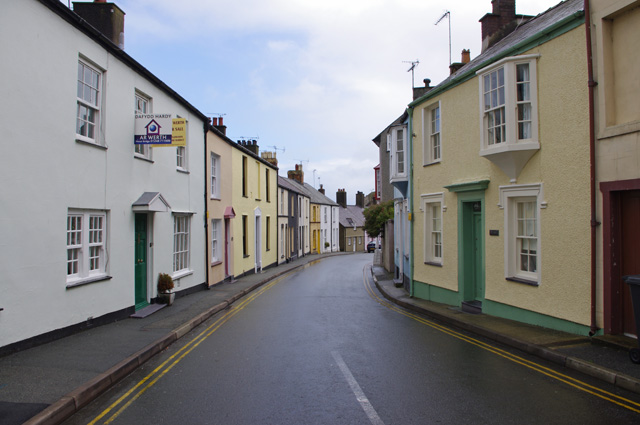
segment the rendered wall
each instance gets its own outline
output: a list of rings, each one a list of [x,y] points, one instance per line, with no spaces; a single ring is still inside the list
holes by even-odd
[[[204,254],[205,238],[202,223],[204,213],[203,158],[203,123],[198,117],[38,2],[22,0],[5,9],[0,20],[0,37],[13,43],[3,43],[4,60],[0,63],[0,91],[4,94],[0,106],[0,122],[8,148],[1,157],[0,164],[13,183],[2,185],[1,194],[3,213],[0,219],[0,248],[3,295],[0,316],[0,346],[86,321],[134,306],[134,215],[131,205],[146,191],[160,192],[175,210],[192,212],[190,274],[177,281],[177,291],[204,283]],[[107,210],[107,274],[112,278],[76,287],[66,288],[66,229],[67,213],[70,208]],[[152,97],[153,111],[177,114],[188,119],[188,174],[176,171],[176,148],[153,148],[153,162],[134,158],[134,93],[137,89]],[[102,126],[106,149],[75,142],[77,74],[79,54],[106,70],[105,99]],[[149,249],[148,268],[148,299],[156,295],[155,281],[159,272],[172,272],[173,216],[169,213],[154,213],[150,221],[153,246]]]
[[[492,163],[480,156],[479,81],[475,77],[416,107],[413,128],[415,135],[413,148],[414,174],[414,280],[458,292],[458,195],[445,189],[446,185],[484,180],[490,181],[485,194],[485,299],[500,305],[506,305],[588,326],[590,319],[590,274],[589,157],[587,77],[584,26],[580,26],[565,34],[522,54],[540,54],[537,64],[540,150],[532,157],[518,177],[516,184],[542,183],[547,207],[540,210],[541,236],[540,264],[541,280],[538,287],[507,281],[505,277],[504,210],[499,208],[499,187],[512,184],[504,173]],[[420,210],[420,195],[443,193],[446,210],[442,215],[443,233],[443,263],[440,267],[424,265],[424,212]],[[441,100],[442,162],[427,166],[422,165],[423,109]],[[489,236],[489,230],[499,230],[499,236]]]
[[[238,276],[255,271],[256,264],[255,241],[256,215],[259,210],[261,226],[261,249],[260,253],[262,268],[277,264],[278,220],[277,210],[279,201],[277,191],[277,170],[270,167],[238,148],[233,148],[232,176],[233,186],[232,197],[236,217],[232,221],[234,240],[234,276]],[[243,157],[247,157],[247,197],[243,196],[242,189]],[[242,215],[247,215],[247,256],[244,256],[242,239],[243,231]],[[267,201],[265,170],[269,169],[269,201]],[[269,217],[269,246],[267,249],[267,217]]]
[[[208,284],[213,285],[225,280],[225,237],[225,220],[224,215],[227,207],[233,207],[232,200],[232,172],[231,168],[232,160],[232,147],[210,130],[207,134],[207,155],[206,159],[207,185],[208,218],[207,229],[207,238],[208,254],[207,265],[209,269]],[[211,187],[211,152],[219,156],[218,167],[220,197],[212,196]],[[212,235],[211,222],[214,218],[220,220],[220,226],[218,236],[219,261],[213,262],[212,257]],[[238,218],[230,218],[229,228],[230,232],[229,239],[229,274],[233,272],[233,260],[234,242],[231,222]]]

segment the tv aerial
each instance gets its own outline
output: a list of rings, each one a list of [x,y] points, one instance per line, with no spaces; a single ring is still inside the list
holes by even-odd
[[[280,152],[285,153],[285,149],[287,148],[280,148],[276,146],[267,146],[267,148],[270,148],[274,150],[275,151],[282,151]]]
[[[419,64],[419,60],[417,59],[414,61],[401,61],[404,63],[410,63],[411,65],[411,67],[406,71],[412,73],[412,88],[415,87],[414,80],[414,71],[418,64]]]
[[[450,15],[451,15],[450,11],[446,10],[440,18],[436,21],[435,25],[437,26],[445,17],[448,19],[449,27],[449,64],[451,65],[452,61],[451,60],[451,20]]]

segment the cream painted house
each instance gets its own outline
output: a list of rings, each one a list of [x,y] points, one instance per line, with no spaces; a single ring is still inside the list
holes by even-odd
[[[566,1],[535,17],[515,16],[515,2],[511,0],[494,0],[494,12],[482,19],[486,50],[468,63],[464,63],[445,80],[409,105],[409,154],[413,164],[409,178],[409,214],[411,226],[411,295],[493,315],[585,335],[590,329],[590,238],[588,94],[583,2],[579,0]],[[506,35],[488,24],[497,16],[516,29]]]
[[[223,118],[214,118],[213,125],[207,133],[206,167],[207,173],[207,249],[208,285],[211,286],[233,277],[234,269],[234,238],[232,222],[237,218],[233,207],[232,160],[235,143],[226,137],[226,128],[223,124]]]
[[[590,38],[593,55],[592,73],[593,87],[593,134],[592,143],[595,160],[594,212],[595,252],[593,269],[594,301],[596,327],[609,334],[637,335],[629,289],[622,280],[622,276],[640,274],[640,123],[640,56],[637,52],[637,45],[640,38],[640,0],[590,0]]]

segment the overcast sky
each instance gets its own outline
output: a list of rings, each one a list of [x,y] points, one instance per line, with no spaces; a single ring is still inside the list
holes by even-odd
[[[420,60],[415,72],[415,84],[420,87],[424,78],[430,78],[434,86],[447,77],[449,61],[449,22],[446,17],[436,26],[436,22],[446,11],[450,11],[452,62],[460,61],[461,49],[470,49],[472,59],[480,53],[481,33],[479,18],[492,11],[491,0],[233,0],[116,0],[116,4],[125,12],[125,51],[206,115],[223,114],[228,136],[236,141],[242,138],[257,139],[261,151],[276,151],[282,177],[298,163],[303,165],[306,182],[318,188],[321,182],[332,200],[340,187],[346,189],[349,204],[354,204],[356,191],[368,193],[374,190],[374,167],[379,162],[377,149],[371,140],[401,114],[412,99],[410,64],[402,62]],[[516,13],[536,15],[558,4],[561,0],[516,0]]]

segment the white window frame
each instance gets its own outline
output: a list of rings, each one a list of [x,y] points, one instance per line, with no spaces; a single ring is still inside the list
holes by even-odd
[[[175,278],[183,275],[187,272],[190,272],[190,252],[191,234],[190,230],[192,214],[174,213],[173,230],[173,277]]]
[[[94,280],[107,275],[107,262],[108,258],[107,251],[107,212],[100,210],[77,210],[69,209],[67,216],[67,283],[74,284],[80,283],[84,280]]]
[[[102,146],[104,143],[101,136],[102,118],[102,103],[105,71],[79,57],[78,62],[76,93],[77,97],[76,120],[76,140]],[[91,111],[94,117],[92,120],[88,115]],[[97,81],[92,81],[94,76]],[[93,132],[88,131],[93,127]],[[86,77],[90,77],[88,82]]]
[[[478,71],[480,108],[481,152],[495,150],[516,150],[522,148],[515,145],[526,144],[534,145],[539,144],[538,131],[537,74],[537,60],[541,55],[533,54],[505,58],[493,64]],[[517,100],[517,66],[527,64],[529,68],[529,91],[530,97],[526,103],[530,104],[531,137],[524,139],[518,139],[518,105],[524,103]],[[489,136],[490,115],[499,109],[504,111],[500,113],[502,121],[499,127],[502,134],[498,142]],[[485,99],[485,92],[491,88],[484,88],[487,81],[491,82],[491,75],[503,69],[504,75],[504,86],[502,92],[495,87],[495,91],[489,91],[487,99]],[[504,97],[504,103],[501,103],[501,97]],[[498,127],[494,120],[494,129]],[[495,92],[495,99],[491,96]]]
[[[499,207],[504,209],[504,230],[505,234],[504,239],[504,258],[505,264],[504,273],[507,280],[536,285],[540,285],[541,281],[542,252],[541,247],[541,210],[546,208],[547,204],[543,200],[543,184],[533,184],[500,186],[499,190],[500,202]],[[520,254],[518,251],[518,215],[517,204],[524,202],[535,202],[535,212],[536,216],[535,227],[535,235],[537,244],[536,249],[536,268],[535,272],[520,270]]]
[[[407,170],[409,166],[407,152],[407,127],[403,125],[404,126],[395,126],[390,129],[391,137],[391,151],[390,155],[391,167],[391,175],[390,181],[393,182],[397,180],[407,180]],[[403,167],[399,167],[401,163]]]
[[[183,146],[176,146],[176,167],[177,171],[188,172],[188,168],[189,164],[188,159],[188,152],[187,145]],[[187,144],[188,142],[188,121],[187,123]],[[178,114],[177,118],[181,118]]]
[[[220,190],[220,169],[221,165],[220,156],[211,151],[210,158],[210,199],[221,199]]]
[[[423,109],[423,165],[425,165],[440,162],[442,158],[442,125],[441,102],[439,101]]]
[[[148,96],[137,90],[136,90],[134,95],[135,103],[134,108],[136,114],[152,114],[152,99]],[[134,144],[134,157],[150,160],[152,159],[152,147],[147,144]]]
[[[222,258],[220,254],[221,241],[221,237],[222,221],[221,219],[211,219],[211,263],[218,263],[222,261]]]
[[[443,265],[443,235],[443,213],[447,210],[444,201],[444,192],[421,195],[421,205],[424,216],[424,243],[423,247],[425,264],[438,265]],[[435,220],[439,219],[439,229],[434,227]],[[434,215],[434,208],[438,209]]]
[[[176,166],[177,170],[182,171],[187,171],[186,146],[177,146],[176,149]]]

